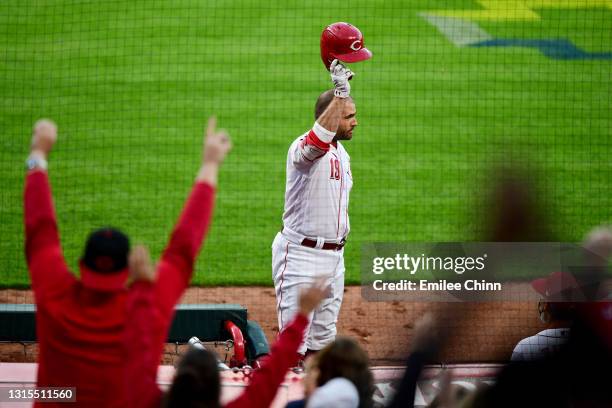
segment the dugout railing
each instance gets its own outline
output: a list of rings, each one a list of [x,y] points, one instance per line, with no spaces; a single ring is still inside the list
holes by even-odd
[[[247,365],[257,367],[259,359],[269,354],[269,346],[261,326],[256,322],[248,319],[247,308],[237,304],[185,304],[177,306],[175,316],[169,334],[167,343],[187,344],[190,338],[195,336],[203,342],[227,342],[232,345],[227,349],[232,351],[229,362],[230,367],[241,367]],[[36,308],[34,304],[0,304],[0,342],[25,343],[32,343],[37,341],[35,320]]]

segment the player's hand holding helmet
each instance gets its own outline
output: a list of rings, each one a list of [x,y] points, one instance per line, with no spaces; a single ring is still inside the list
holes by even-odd
[[[339,60],[335,59],[330,66],[331,79],[334,85],[334,96],[341,98],[345,98],[349,97],[350,93],[350,85],[349,80],[354,76],[353,72],[342,64]]]

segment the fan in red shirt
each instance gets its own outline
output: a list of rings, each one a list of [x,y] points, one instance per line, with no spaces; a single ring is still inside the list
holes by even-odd
[[[57,139],[57,126],[49,120],[41,120],[35,124],[30,155],[26,163],[28,171],[24,197],[26,256],[37,307],[36,326],[39,348],[37,386],[42,387],[76,387],[76,405],[81,406],[126,406],[126,400],[124,376],[126,361],[124,341],[126,321],[129,240],[122,232],[111,228],[100,229],[90,235],[80,265],[80,281],[71,273],[63,258],[47,172],[47,157]],[[173,317],[175,305],[191,279],[195,259],[207,230],[213,209],[218,169],[232,145],[226,132],[217,132],[215,120],[211,119],[206,133],[203,162],[190,195],[157,268],[158,278],[154,287],[157,314],[153,334],[161,353],[165,335]],[[45,403],[46,408],[55,404]]]

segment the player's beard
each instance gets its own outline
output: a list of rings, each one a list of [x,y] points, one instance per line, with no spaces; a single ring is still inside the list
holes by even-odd
[[[349,129],[345,130],[339,130],[336,134],[336,140],[350,140],[352,139],[352,135],[353,129]]]

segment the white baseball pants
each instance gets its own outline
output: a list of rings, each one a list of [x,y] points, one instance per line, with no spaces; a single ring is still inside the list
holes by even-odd
[[[281,331],[289,324],[297,312],[299,295],[302,289],[311,285],[319,278],[325,278],[325,284],[330,286],[329,295],[310,316],[310,323],[306,330],[305,342],[300,346],[298,352],[303,354],[308,350],[319,350],[323,348],[334,340],[337,332],[336,325],[343,297],[344,287],[344,275],[345,271],[343,255],[344,249],[338,251],[309,248],[290,241],[279,231],[274,240],[272,247],[272,275],[275,286],[279,327]]]

